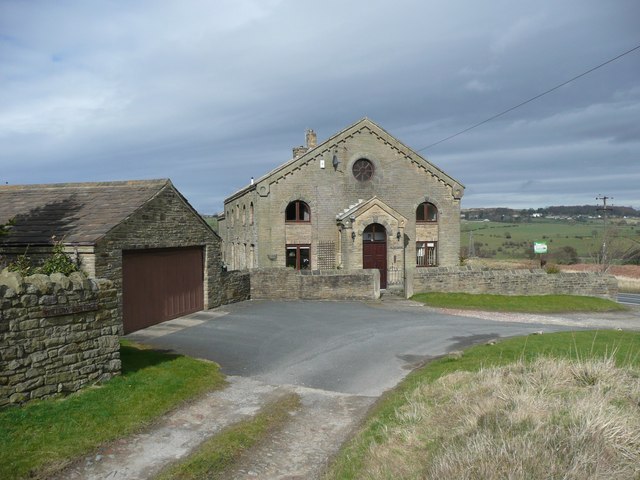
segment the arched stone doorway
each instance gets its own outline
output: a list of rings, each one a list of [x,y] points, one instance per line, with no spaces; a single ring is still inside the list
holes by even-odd
[[[377,268],[380,272],[380,289],[386,289],[387,285],[387,235],[385,227],[377,223],[373,223],[366,227],[363,233],[363,269],[370,269]]]

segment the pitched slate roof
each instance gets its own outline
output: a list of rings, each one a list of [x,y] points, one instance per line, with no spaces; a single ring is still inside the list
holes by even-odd
[[[151,180],[90,183],[78,183],[0,186],[0,226],[13,218],[14,223],[9,230],[9,235],[0,236],[0,244],[11,245],[37,245],[52,244],[52,235],[67,244],[88,245],[93,244],[113,228],[131,215],[166,187],[173,187],[171,181],[167,179]]]

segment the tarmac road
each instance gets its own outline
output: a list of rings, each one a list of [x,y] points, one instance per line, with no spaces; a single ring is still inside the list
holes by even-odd
[[[350,394],[376,396],[395,385],[415,366],[431,358],[468,345],[496,338],[528,334],[542,330],[546,332],[572,329],[567,326],[530,323],[495,322],[484,319],[447,315],[425,308],[414,302],[399,300],[395,302],[281,301],[248,301],[190,315],[130,334],[129,339],[191,356],[213,360],[220,364],[225,374],[248,377],[273,385],[294,385]]]
[[[624,293],[619,293],[618,295],[618,299],[617,299],[619,303],[630,305],[640,305],[640,294]]]

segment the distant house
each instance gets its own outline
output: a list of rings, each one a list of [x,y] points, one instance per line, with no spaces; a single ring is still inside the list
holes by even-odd
[[[14,219],[8,235],[0,237],[0,255],[10,260],[23,253],[35,258],[50,252],[54,242],[63,242],[66,251],[89,277],[106,278],[114,282],[119,291],[119,298],[125,333],[189,313],[216,306],[220,303],[219,285],[221,266],[221,240],[168,179],[138,181],[0,186],[0,225]]]
[[[380,286],[402,288],[406,278],[410,278],[416,270],[433,266],[456,266],[459,260],[460,226],[460,201],[464,192],[464,186],[370,120],[364,118],[318,145],[315,131],[307,131],[306,146],[295,147],[291,159],[227,198],[224,203],[224,212],[219,218],[219,232],[223,240],[224,261],[230,269],[251,269],[261,267],[284,267],[315,270],[372,268],[380,270]]]

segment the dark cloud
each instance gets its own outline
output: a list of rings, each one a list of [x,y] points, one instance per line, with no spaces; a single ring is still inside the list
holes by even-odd
[[[503,0],[481,5],[470,1],[326,2],[245,0],[117,3],[102,1],[23,2],[0,0],[0,182],[21,183],[170,177],[198,210],[209,213],[220,210],[223,198],[291,157],[291,146],[303,144],[305,128],[315,128],[321,141],[366,115],[417,151],[546,90],[638,44],[637,25],[640,7],[635,0],[622,0],[612,5],[593,0],[518,2]],[[464,206],[533,206],[591,202],[599,193],[614,196],[616,203],[640,207],[638,168],[640,152],[640,50],[527,105],[456,138],[420,152],[467,186]]]

